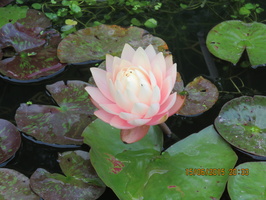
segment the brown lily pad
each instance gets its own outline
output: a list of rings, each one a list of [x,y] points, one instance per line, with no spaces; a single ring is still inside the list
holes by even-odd
[[[157,50],[165,53],[166,55],[168,52],[168,47],[166,43],[161,39],[153,36],[143,29],[137,27],[133,27],[125,28],[115,25],[101,25],[99,26],[86,28],[69,35],[63,39],[60,43],[58,47],[58,57],[62,63],[78,63],[90,60],[100,60],[105,59],[106,54],[110,54],[114,56],[120,56],[125,43],[130,44],[134,48],[141,47],[145,48],[151,43]]]
[[[188,116],[200,114],[210,109],[215,103],[218,99],[219,94],[218,90],[215,85],[208,80],[200,76],[198,77],[197,77],[191,82],[186,86],[184,90],[187,95],[186,100],[183,106],[179,112],[178,113],[178,114]]]
[[[47,87],[53,98],[59,106],[49,105],[41,105],[33,104],[29,105],[25,103],[20,105],[16,112],[15,118],[18,128],[23,132],[43,142],[51,144],[60,144],[64,145],[73,144],[80,145],[84,142],[81,136],[82,132],[91,121],[95,119],[94,114],[95,108],[92,104],[87,93],[84,88],[90,84],[82,81],[68,81],[66,85],[63,80],[47,86]]]
[[[8,121],[3,119],[0,119],[0,163],[2,163],[9,159],[10,158],[16,153],[20,146],[21,142],[21,138],[20,133],[14,125]]]
[[[12,169],[2,168],[0,168],[0,196],[1,200],[12,200],[10,199],[19,200],[38,200],[41,198],[35,194],[31,189],[29,185],[29,179],[24,175]]]
[[[56,173],[52,174],[45,170],[40,168],[36,170],[33,174],[30,179],[31,186],[34,191],[46,200],[63,199],[81,199],[92,200],[96,199],[101,196],[105,189],[105,186],[96,173],[91,164],[89,157],[89,153],[84,151],[72,151],[70,152],[65,152],[59,156],[59,163],[64,175]]]
[[[27,27],[17,22],[14,24],[9,23],[3,26],[0,30],[0,73],[7,77],[19,80],[30,80],[35,79],[53,74],[64,68],[66,64],[60,63],[59,59],[58,59],[56,50],[58,45],[61,40],[60,35],[56,30],[45,30],[40,27]]]

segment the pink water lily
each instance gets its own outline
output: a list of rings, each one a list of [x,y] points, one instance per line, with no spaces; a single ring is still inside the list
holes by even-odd
[[[127,143],[133,143],[143,138],[147,133],[150,126],[162,123],[166,121],[168,117],[178,112],[184,102],[185,98],[176,93],[172,93],[173,88],[176,81],[177,70],[171,55],[165,57],[161,52],[157,54],[152,45],[149,45],[145,50],[140,47],[135,51],[130,45],[125,44],[122,53],[121,58],[106,55],[106,71],[99,68],[90,68],[97,87],[88,86],[85,88],[91,97],[93,102],[98,109],[94,114],[100,119],[114,127],[121,129],[121,140]]]

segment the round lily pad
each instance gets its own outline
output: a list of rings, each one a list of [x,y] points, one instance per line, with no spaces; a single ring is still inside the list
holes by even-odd
[[[7,160],[15,154],[19,148],[21,143],[21,137],[20,133],[14,125],[8,121],[3,119],[0,119],[0,163],[2,163]]]
[[[266,181],[265,177],[266,169],[266,162],[247,162],[237,166],[236,168],[232,169],[230,169],[231,176],[229,177],[228,184],[228,192],[230,196],[231,200],[261,200],[266,199]]]
[[[222,108],[218,116],[215,120],[215,126],[218,131],[223,138],[231,144],[239,149],[254,155],[266,157],[266,120],[265,122],[266,115],[266,96],[257,96],[251,97],[247,96],[243,96],[238,98],[233,99],[225,104]]]
[[[63,199],[81,199],[92,200],[96,199],[101,196],[105,189],[104,183],[100,180],[92,166],[89,157],[89,153],[84,151],[73,151],[69,152],[65,152],[59,155],[59,163],[64,175],[55,173],[53,175],[44,169],[38,168],[33,174],[30,179],[31,186],[35,193],[39,194],[43,198],[46,200]]]
[[[133,27],[125,28],[115,25],[99,25],[99,26],[82,29],[74,33],[69,35],[63,39],[60,43],[58,47],[58,57],[62,63],[78,63],[90,60],[100,60],[105,59],[106,54],[110,54],[114,56],[120,56],[125,43],[129,44],[134,48],[140,47],[140,46],[144,48],[151,44],[159,51],[167,53],[168,47],[166,43],[162,39],[155,37],[150,34],[145,30],[137,27]]]
[[[49,92],[50,92],[53,98],[59,106],[49,105],[28,104],[24,103],[20,105],[16,112],[15,118],[18,128],[23,132],[43,142],[53,144],[60,144],[64,145],[71,144],[81,145],[83,142],[83,138],[81,137],[81,133],[90,122],[95,119],[94,114],[95,108],[92,104],[87,93],[84,88],[90,84],[82,81],[68,81],[66,85],[62,80],[51,85],[46,86]]]
[[[2,168],[0,168],[0,199],[3,200],[38,200],[41,198],[35,194],[31,189],[29,185],[29,179],[24,175],[12,169]]]
[[[182,107],[179,111],[178,114],[188,116],[200,114],[210,109],[215,103],[218,99],[219,93],[217,88],[213,83],[206,79],[200,76],[198,77],[197,77],[185,87],[184,91],[187,96],[183,106]]]
[[[65,67],[66,64],[60,63],[60,62],[57,56],[57,46],[61,40],[60,35],[56,30],[44,30],[44,28],[38,27],[27,27],[17,22],[14,24],[9,23],[3,26],[0,30],[0,73],[7,77],[12,78],[16,80],[22,80],[26,81],[54,74]]]
[[[245,49],[249,57],[250,62],[252,66],[262,65],[266,64],[265,50],[266,42],[266,25],[262,23],[255,22],[249,23],[245,23],[241,21],[235,20],[231,20],[229,21],[225,21],[219,24],[212,28],[208,34],[206,41],[207,46],[210,52],[214,55],[222,59],[236,64],[239,60]]]

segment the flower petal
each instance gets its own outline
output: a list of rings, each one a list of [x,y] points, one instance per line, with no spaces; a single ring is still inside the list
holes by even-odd
[[[166,72],[173,64],[173,60],[172,55],[169,55],[165,57],[166,68]]]
[[[177,94],[175,93],[174,93],[170,95],[167,99],[161,106],[159,111],[158,114],[162,114],[167,112],[172,108],[176,101]]]
[[[165,77],[166,71],[166,65],[165,58],[162,52],[161,52],[157,54],[153,59],[151,63],[152,68],[156,67],[160,69],[162,76],[163,77]]]
[[[106,64],[106,71],[108,72],[112,72],[113,70],[113,65],[114,57],[112,55],[108,54],[106,54],[106,62],[105,60]]]
[[[139,47],[134,54],[132,59],[132,63],[136,66],[140,66],[144,68],[145,70],[150,71],[151,67],[150,65],[150,61],[144,49],[140,47]]]
[[[132,143],[136,142],[140,140],[148,133],[149,129],[150,126],[144,125],[142,126],[136,127],[132,129],[122,130],[121,129],[120,137],[121,135],[121,140],[126,143]]]
[[[110,100],[113,101],[113,97],[111,96],[107,82],[107,75],[106,71],[102,70],[103,69],[92,67],[94,68],[90,68],[92,75],[97,86],[103,95]]]
[[[155,125],[160,124],[164,122],[168,119],[168,114],[167,113],[163,113],[165,114],[156,115],[145,125]]]
[[[134,126],[140,126],[144,125],[150,121],[152,119],[136,119],[128,121],[128,123]]]
[[[167,77],[163,82],[163,84],[161,88],[161,102],[159,103],[163,104],[166,101],[170,94],[173,88],[172,85],[173,87],[172,79],[171,77]]]
[[[137,119],[141,118],[140,117],[140,116],[135,114],[123,112],[122,111],[119,115],[119,117],[127,121]]]
[[[159,103],[160,102],[161,94],[159,87],[156,85],[153,89],[151,97],[151,103]]]
[[[115,104],[99,104],[99,106],[107,112],[114,115],[117,115],[123,111],[120,107]]]
[[[133,106],[133,107],[130,113],[140,115],[140,116],[145,115],[149,108],[150,107],[143,103],[135,103]]]
[[[115,116],[111,114],[106,112],[106,111],[101,109],[96,111],[95,110],[94,115],[103,121],[107,123],[110,123],[111,119]]]
[[[174,105],[173,105],[171,109],[170,108],[168,112],[169,116],[170,116],[174,114],[178,114],[179,109],[180,110],[184,103],[186,98],[186,96],[182,96],[178,94],[177,95],[176,100]]]
[[[123,51],[122,49],[121,59],[126,59],[124,60],[132,61],[133,56],[135,52],[135,51],[130,45],[126,43],[124,46]]]
[[[146,118],[150,118],[157,114],[160,108],[160,105],[157,103],[153,104],[151,104],[145,116],[143,117]]]
[[[119,129],[130,129],[135,127],[135,126],[130,124],[125,120],[122,119],[118,116],[114,116],[110,121],[109,123],[110,125]]]
[[[145,50],[145,51],[148,56],[150,61],[154,59],[153,58],[156,56],[156,52],[153,46],[150,44]]]
[[[89,94],[93,100],[99,104],[112,104],[113,102],[106,98],[101,92],[98,88],[90,86],[86,86],[88,87],[85,87],[85,89]]]

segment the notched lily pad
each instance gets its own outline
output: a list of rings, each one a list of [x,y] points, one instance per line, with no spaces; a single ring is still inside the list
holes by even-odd
[[[249,23],[245,23],[241,21],[235,20],[231,20],[229,21],[225,21],[219,24],[212,28],[208,34],[206,42],[208,48],[211,53],[219,58],[236,64],[239,60],[244,50],[246,50],[251,64],[253,66],[263,65],[266,64],[265,50],[266,42],[266,25],[262,23],[255,22]]]
[[[123,28],[119,26],[115,25],[101,25],[99,26],[86,28],[69,35],[63,39],[60,43],[58,47],[58,57],[62,63],[77,63],[86,61],[91,60],[101,60],[105,59],[106,54],[110,54],[114,56],[120,56],[125,43],[129,43],[134,48],[140,47],[144,48],[151,44],[159,51],[161,51],[167,54],[168,48],[167,44],[161,39],[153,36],[143,29],[136,27]]]
[[[7,160],[13,156],[19,148],[21,143],[21,138],[20,133],[14,125],[8,121],[3,119],[0,119],[0,163],[1,163]]]
[[[220,199],[225,188],[228,177],[227,171],[235,165],[237,158],[235,153],[228,144],[216,132],[212,126],[207,127],[198,133],[192,135],[178,142],[162,152],[162,137],[160,129],[156,126],[152,126],[146,136],[141,140],[132,144],[124,144],[120,138],[119,130],[114,128],[100,120],[98,118],[86,128],[83,133],[85,143],[89,144],[91,148],[90,153],[91,161],[100,178],[115,192],[119,199],[173,199],[177,200],[186,199]]]
[[[24,103],[17,109],[15,117],[16,123],[19,129],[27,134],[32,136],[38,140],[46,143],[57,144],[74,144],[81,145],[83,142],[83,138],[81,137],[81,133],[90,122],[95,119],[94,114],[95,108],[92,104],[87,93],[84,88],[90,84],[80,81],[68,81],[66,85],[62,80],[51,85],[46,86],[49,92],[50,92],[53,98],[59,106],[47,105],[40,105],[34,104],[28,105]]]
[[[218,99],[219,93],[217,87],[212,83],[208,80],[200,76],[196,78],[186,86],[184,90],[184,94],[187,94],[187,96],[183,106],[179,112],[177,113],[179,114],[188,116],[200,114],[208,110],[215,104]]]
[[[265,177],[266,169],[266,162],[247,162],[237,166],[234,170],[235,171],[230,171],[234,174],[233,175],[229,177],[228,184],[228,192],[230,196],[231,200],[235,200],[244,199],[248,200],[255,199],[259,200],[266,199],[266,181]]]
[[[218,131],[223,138],[231,144],[239,149],[254,155],[266,157],[266,124],[265,120],[266,116],[266,96],[255,96],[253,97],[243,96],[238,98],[233,99],[225,104],[222,108],[218,116],[215,121],[215,126]]]
[[[29,179],[24,175],[12,169],[2,168],[0,168],[0,191],[1,191],[0,195],[0,199],[3,200],[19,199],[20,200],[38,200],[41,198],[35,194],[31,189],[29,183]]]
[[[30,179],[31,186],[34,191],[46,200],[63,199],[81,199],[92,200],[96,199],[101,196],[105,189],[104,183],[100,180],[92,166],[90,162],[89,156],[88,152],[78,150],[78,151],[65,152],[59,155],[59,163],[64,175],[55,173],[53,174],[45,170],[40,168],[36,170],[33,174]]]
[[[3,26],[0,30],[0,73],[10,78],[21,80],[28,80],[35,79],[53,74],[57,72],[67,64],[60,63],[60,62],[57,56],[57,47],[60,41],[61,41],[60,34],[56,31],[52,29],[50,30],[45,30],[40,27],[32,27],[28,28],[17,22],[14,24],[9,23]]]

